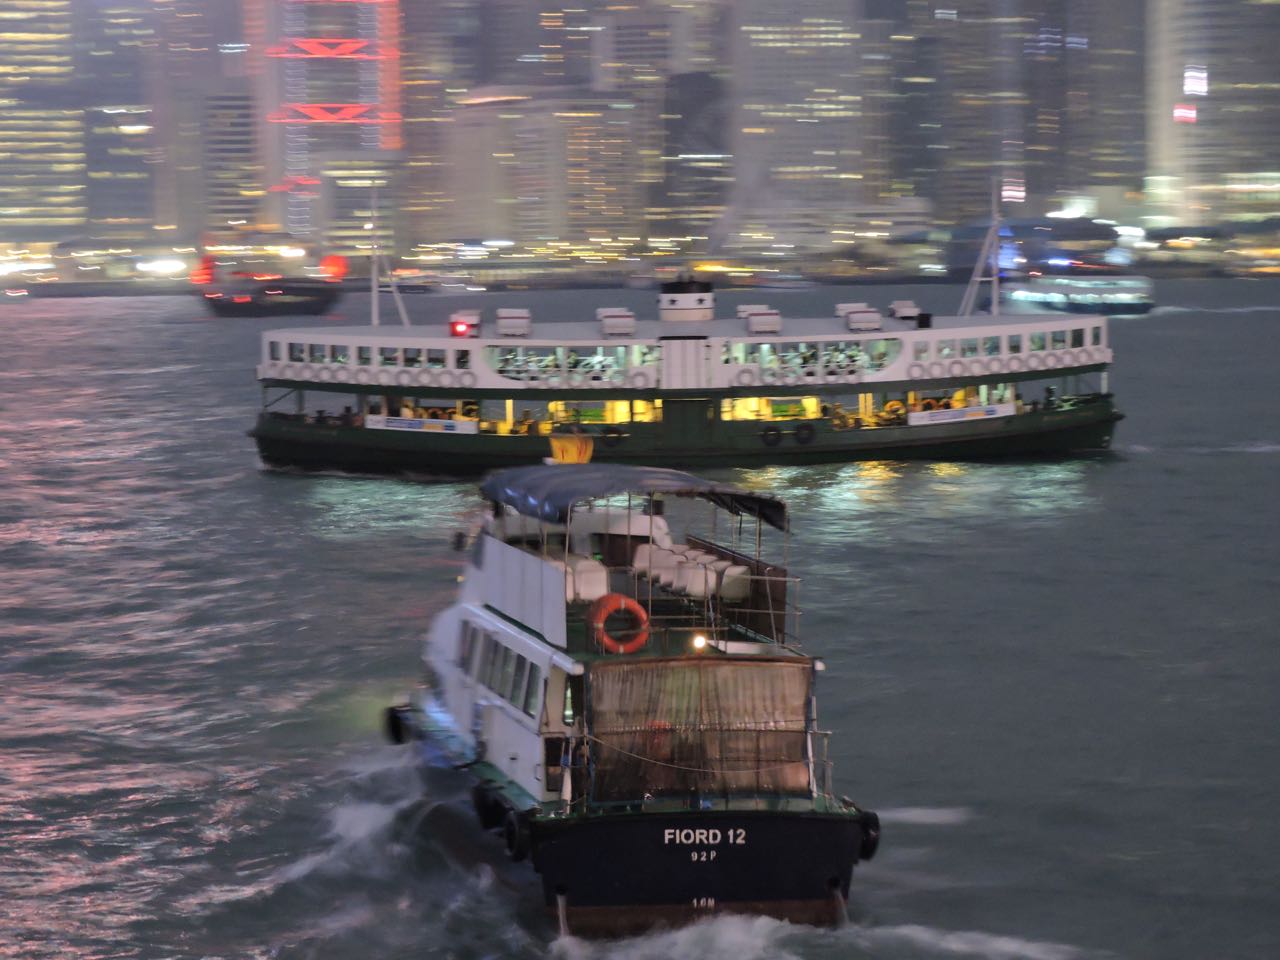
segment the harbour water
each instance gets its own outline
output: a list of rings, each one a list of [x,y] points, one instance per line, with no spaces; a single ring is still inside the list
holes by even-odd
[[[264,472],[246,435],[260,398],[252,373],[261,329],[289,322],[210,319],[191,298],[44,300],[1,305],[0,395],[0,958],[77,958],[726,958],[1269,960],[1280,955],[1280,751],[1276,750],[1280,679],[1280,421],[1274,387],[1280,347],[1280,282],[1166,281],[1155,314],[1113,321],[1113,388],[1124,412],[1114,455],[1097,460],[1010,464],[862,464],[723,472],[724,478],[782,492],[794,507],[793,567],[801,577],[806,648],[825,657],[819,716],[832,731],[837,785],[885,821],[880,855],[855,873],[850,926],[833,932],[737,917],[606,945],[558,939],[499,874],[469,861],[426,813],[450,788],[424,799],[406,754],[380,742],[379,711],[413,684],[425,622],[450,599],[458,564],[448,542],[477,504],[472,485]],[[958,287],[774,290],[722,296],[722,316],[738,301],[769,302],[788,313],[827,312],[835,301],[911,298],[939,314],[955,307]],[[607,301],[647,307],[651,292],[408,298],[416,319],[440,320],[457,306],[530,305],[536,318],[558,311],[588,318]],[[368,301],[351,295],[341,307],[358,323]]]

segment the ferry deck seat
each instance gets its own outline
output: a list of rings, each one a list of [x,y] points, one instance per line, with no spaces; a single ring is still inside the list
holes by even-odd
[[[753,313],[747,316],[747,331],[752,334],[780,333],[782,325],[780,311],[774,310]]]
[[[531,331],[532,320],[529,310],[521,308],[499,308],[497,312],[496,327],[499,336],[528,336]]]
[[[596,600],[609,593],[609,580],[607,568],[600,562],[592,558],[574,554],[569,554],[565,561],[566,571],[566,599],[589,602]]]
[[[911,319],[917,317],[921,312],[919,307],[912,300],[895,300],[890,304],[889,311],[890,316],[900,319]]]
[[[731,603],[740,603],[746,600],[750,594],[751,582],[750,570],[746,565],[736,564],[731,564],[724,569],[720,576],[718,591],[722,600]]]
[[[606,336],[629,336],[635,333],[636,323],[635,316],[632,311],[621,308],[601,308],[596,311],[597,318],[600,322],[602,333]]]

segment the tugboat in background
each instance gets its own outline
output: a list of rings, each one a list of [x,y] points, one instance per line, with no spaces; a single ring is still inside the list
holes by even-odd
[[[206,244],[200,264],[190,275],[191,282],[199,289],[208,308],[219,317],[245,317],[324,314],[340,299],[343,289],[342,282],[348,271],[347,259],[335,253],[319,257],[290,238],[243,238]]]

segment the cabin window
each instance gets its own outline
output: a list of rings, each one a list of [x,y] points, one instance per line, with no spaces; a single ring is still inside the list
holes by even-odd
[[[331,362],[336,363],[345,364],[349,362],[349,348],[345,345],[330,345],[330,356]]]
[[[1000,355],[1000,338],[996,336],[983,337],[983,355],[990,357]]]
[[[926,341],[918,341],[913,344],[913,360],[920,362],[928,361],[929,356],[929,343]]]
[[[1014,354],[1022,353],[1022,337],[1020,334],[1008,335],[1007,342],[1007,348],[1009,353]]]
[[[422,365],[422,350],[419,348],[405,348],[403,353],[404,367],[418,367]]]
[[[399,349],[394,347],[381,347],[379,350],[379,366],[395,366],[399,364]]]
[[[479,663],[479,668],[475,675],[480,682],[487,684],[497,648],[497,641],[492,633],[485,632],[482,652]]]
[[[326,346],[321,344],[309,344],[309,362],[319,364],[326,362]]]
[[[495,671],[494,683],[490,685],[492,689],[500,695],[506,697],[510,689],[514,668],[515,653],[509,648],[504,646],[501,649],[501,663],[500,670]]]
[[[368,346],[359,346],[357,349],[357,360],[359,365],[366,366],[371,365],[372,361],[372,348]]]
[[[474,643],[473,626],[467,621],[462,621],[460,628],[457,664],[464,672],[470,674],[470,661]]]
[[[1051,338],[1052,349],[1056,350],[1063,349],[1067,346],[1067,330],[1056,330],[1052,331]]]
[[[446,351],[442,349],[427,349],[426,354],[427,366],[431,368],[443,368],[446,364]]]
[[[1097,326],[1091,327],[1091,345],[1098,346],[1101,344],[1101,327]]]
[[[1072,329],[1070,333],[1070,345],[1073,347],[1084,347],[1084,329],[1082,328]]]
[[[506,699],[515,705],[521,705],[524,691],[525,675],[528,662],[524,656],[517,655],[515,662],[514,672],[510,686],[502,692]]]
[[[955,356],[956,349],[954,340],[941,340],[936,343],[936,355],[938,359],[944,360]]]
[[[522,707],[524,713],[530,716],[534,716],[538,703],[538,697],[540,690],[540,669],[537,665],[529,663],[528,672],[525,687],[523,694]]]
[[[1030,351],[1044,351],[1046,348],[1046,335],[1043,331],[1029,334],[1029,347]]]
[[[288,348],[289,360],[292,362],[305,362],[305,345],[300,343],[290,343]]]
[[[460,370],[466,370],[470,368],[470,350],[455,350],[455,367]]]
[[[961,356],[964,358],[971,358],[978,356],[978,342],[977,338],[965,338],[960,341]]]
[[[582,695],[582,681],[580,677],[569,676],[566,681],[562,719],[565,726],[573,726],[579,714]]]
[[[281,354],[280,343],[277,341],[270,341],[268,344],[268,353],[270,361],[279,361],[281,358]]]

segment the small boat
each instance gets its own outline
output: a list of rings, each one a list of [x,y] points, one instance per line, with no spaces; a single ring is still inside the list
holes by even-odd
[[[347,271],[346,259],[332,254],[312,262],[305,259],[302,248],[283,247],[289,255],[282,255],[275,246],[264,249],[237,249],[233,251],[205,252],[190,278],[208,309],[218,317],[251,317],[325,314],[338,302],[343,292],[342,281]]]
[[[1034,271],[1006,277],[1000,282],[1001,310],[1014,313],[1063,313],[1112,316],[1137,316],[1150,312],[1155,305],[1153,280],[1144,276],[1094,270],[1089,272],[1071,271],[1064,272]]]
[[[855,863],[873,858],[881,836],[878,816],[837,792],[813,693],[824,663],[801,649],[796,632],[797,579],[785,564],[788,511],[781,499],[668,469],[588,463],[557,463],[494,472],[480,484],[488,509],[469,542],[457,599],[433,621],[423,649],[424,684],[406,701],[386,709],[386,730],[392,742],[412,744],[424,772],[446,765],[467,773],[477,825],[514,861],[528,860],[539,881],[542,905],[566,935],[624,934],[724,913],[762,914],[813,925],[843,922]]]

